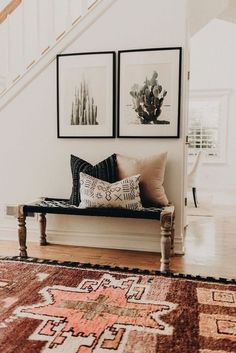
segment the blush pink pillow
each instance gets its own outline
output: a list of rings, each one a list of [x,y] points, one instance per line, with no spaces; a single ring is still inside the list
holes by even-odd
[[[127,157],[119,154],[117,154],[117,160],[118,178],[119,180],[135,175],[140,174],[140,184],[141,198],[143,205],[147,207],[156,206],[165,206],[169,203],[163,186],[164,179],[165,169],[167,158],[167,152],[140,159],[136,158]]]

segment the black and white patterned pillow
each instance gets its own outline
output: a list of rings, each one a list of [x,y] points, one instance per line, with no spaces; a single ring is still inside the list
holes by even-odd
[[[140,175],[132,176],[113,183],[106,182],[88,175],[84,173],[80,173],[80,192],[81,202],[78,208],[122,208],[134,210],[141,210],[142,208],[139,185]]]
[[[80,201],[80,177],[79,175],[81,171],[87,174],[102,180],[107,181],[111,183],[115,182],[117,179],[116,156],[114,153],[113,155],[93,166],[93,165],[86,161],[78,157],[71,155],[71,169],[73,182],[72,191],[70,199],[70,203],[74,205],[79,205]]]

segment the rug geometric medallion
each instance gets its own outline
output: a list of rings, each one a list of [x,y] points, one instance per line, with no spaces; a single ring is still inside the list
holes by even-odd
[[[20,261],[14,260],[0,260],[0,353],[7,353],[137,353],[217,353],[236,352],[236,287],[233,281],[222,283],[171,276],[154,274],[146,274],[90,268],[74,264],[70,266],[53,262],[49,264],[44,261]]]

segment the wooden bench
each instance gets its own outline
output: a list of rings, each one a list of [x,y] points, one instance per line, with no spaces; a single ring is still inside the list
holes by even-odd
[[[18,233],[20,249],[20,257],[27,257],[26,234],[27,234],[26,221],[27,216],[31,213],[39,213],[40,235],[40,245],[47,245],[46,232],[46,214],[80,215],[87,216],[117,217],[147,219],[157,220],[160,226],[161,244],[161,263],[160,270],[165,271],[169,270],[170,262],[170,257],[173,252],[174,236],[174,224],[175,212],[173,204],[162,208],[145,208],[142,210],[137,211],[133,210],[108,208],[91,208],[81,209],[76,206],[70,204],[68,199],[42,198],[34,202],[20,205],[17,206],[18,229]]]

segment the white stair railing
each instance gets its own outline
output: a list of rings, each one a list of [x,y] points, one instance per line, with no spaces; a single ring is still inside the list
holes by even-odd
[[[69,33],[86,17],[96,8],[99,3],[104,2],[101,12],[115,0],[13,0],[9,1],[8,8],[11,4],[11,9],[7,14],[6,9],[0,10],[0,43],[1,43],[0,60],[0,97],[4,96],[9,89],[13,86],[47,54]],[[64,48],[59,45],[58,52]],[[53,49],[54,57],[58,53]],[[14,12],[11,10],[15,4]],[[1,14],[5,10],[4,17]]]

